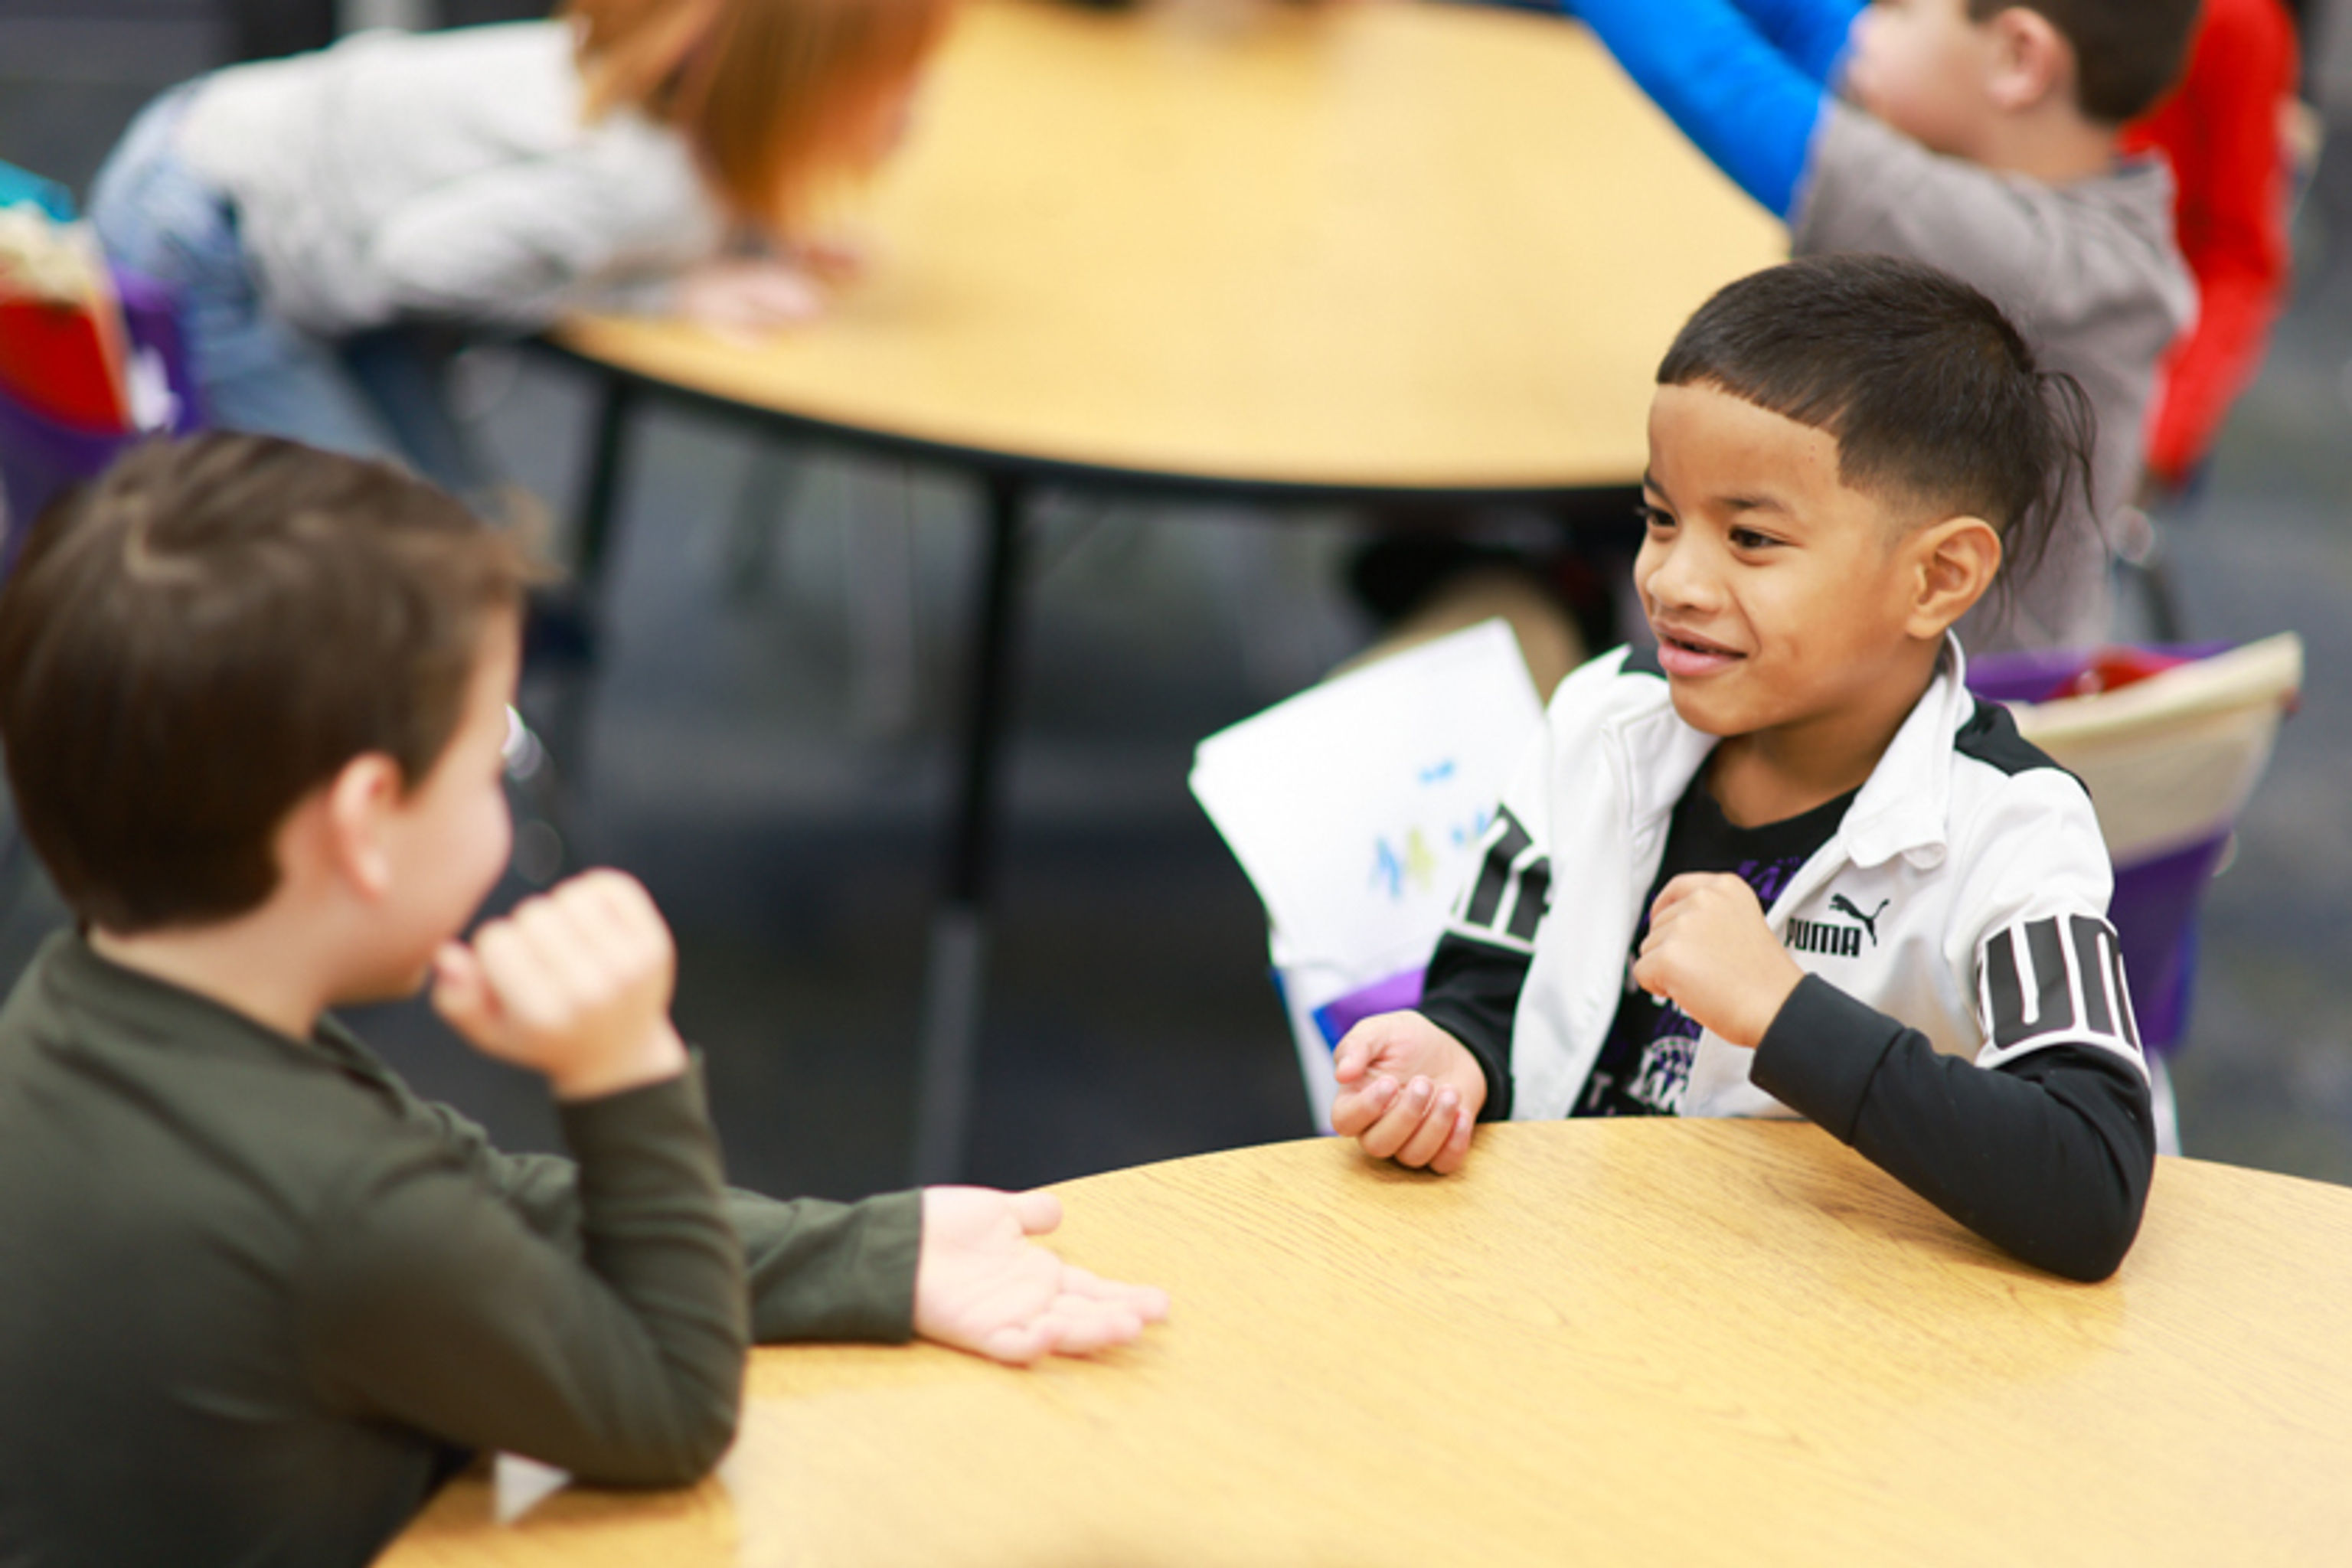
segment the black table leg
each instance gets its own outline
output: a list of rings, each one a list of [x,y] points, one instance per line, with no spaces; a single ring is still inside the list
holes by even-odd
[[[606,560],[614,517],[625,475],[629,421],[640,395],[635,383],[609,374],[598,378],[597,396],[571,554],[571,581],[532,593],[525,637],[526,671],[550,682],[542,732],[556,763],[555,777],[568,785],[581,774],[588,744],[589,698],[602,638]]]
[[[985,958],[984,912],[992,850],[994,799],[1008,710],[1021,584],[1022,515],[1025,487],[1018,477],[994,473],[984,478],[988,542],[978,610],[976,660],[969,670],[962,742],[961,791],[950,836],[942,894],[933,916],[924,985],[911,1175],[918,1184],[961,1179],[966,1166]]]
[[[616,375],[606,375],[600,389],[573,552],[573,568],[583,598],[592,616],[600,601],[612,520],[623,478],[628,423],[638,397],[635,384]]]

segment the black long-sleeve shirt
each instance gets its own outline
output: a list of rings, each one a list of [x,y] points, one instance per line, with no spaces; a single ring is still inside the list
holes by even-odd
[[[2147,1083],[2130,1065],[2111,1052],[2058,1044],[1986,1068],[1937,1051],[1924,1034],[1855,999],[1817,975],[1806,976],[1758,1046],[1749,1078],[1756,1086],[1828,1130],[1963,1224],[2028,1262],[2066,1277],[2093,1281],[2114,1272],[2137,1235],[2152,1173],[2156,1140]],[[1482,1120],[1507,1118],[1511,1109],[1510,1038],[1532,952],[1449,931],[1432,957],[1420,1011],[1463,1043],[1479,1062],[1489,1089]],[[1827,840],[1853,799],[1845,796],[1787,822],[1741,829],[1725,822],[1699,775],[1678,804],[1645,908],[1677,873],[1737,869],[1769,905],[1777,886]],[[1687,1070],[1697,1026],[1630,988],[1573,1113],[1600,1115],[1671,1110],[1676,1068]],[[1633,931],[1637,950],[1647,918]]]

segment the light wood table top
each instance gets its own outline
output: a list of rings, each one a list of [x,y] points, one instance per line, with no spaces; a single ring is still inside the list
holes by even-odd
[[[1170,1286],[1172,1322],[1102,1360],[1012,1371],[934,1347],[773,1348],[755,1357],[741,1440],[717,1479],[683,1493],[558,1493],[502,1525],[485,1481],[453,1486],[383,1561],[392,1568],[499,1564],[959,1565],[1672,1563],[2329,1563],[2352,1552],[2352,1190],[2187,1160],[2161,1161],[2142,1237],[2116,1279],[2087,1288],[2036,1273],[1995,1253],[1814,1128],[1798,1123],[1664,1121],[1522,1124],[1485,1129],[1465,1174],[1441,1180],[1369,1162],[1339,1140],[1271,1144],[1068,1183],[1065,1254],[1103,1273]]]
[[[763,410],[947,448],[1122,473],[1351,489],[1551,490],[1636,483],[1645,461],[1645,413],[1657,360],[1684,320],[1716,287],[1785,255],[1783,230],[1695,153],[1580,27],[1522,14],[1385,0],[1272,13],[1221,28],[1202,21],[1202,5],[1139,16],[974,0],[940,60],[913,139],[862,208],[879,244],[874,268],[820,324],[749,347],[669,321],[576,321],[555,334],[562,346],[649,380]]]

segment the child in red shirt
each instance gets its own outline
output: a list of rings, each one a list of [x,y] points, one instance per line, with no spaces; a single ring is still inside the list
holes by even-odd
[[[2290,159],[2282,128],[2294,108],[2299,68],[2295,21],[2281,0],[2206,0],[2184,79],[2175,93],[2126,132],[2124,145],[2130,152],[2161,150],[2175,172],[2177,238],[2200,288],[2200,316],[2161,361],[2145,458],[2149,473],[2167,489],[2185,486],[2209,455],[2231,405],[2256,375],[2289,283]]]

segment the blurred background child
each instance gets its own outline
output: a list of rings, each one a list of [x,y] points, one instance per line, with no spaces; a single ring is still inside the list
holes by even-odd
[[[2300,48],[2295,17],[2280,0],[2205,0],[2186,72],[2178,89],[2125,132],[2126,148],[2162,153],[2175,173],[2178,238],[2200,289],[2198,320],[2164,357],[2147,435],[2146,469],[2160,493],[2183,490],[2205,464],[2230,406],[2259,371],[2273,323],[2285,302],[2292,258],[2288,226],[2296,166],[2315,153],[2315,127],[2306,127],[2299,98]]]
[[[2122,157],[2122,127],[2154,106],[2179,80],[2199,8],[2189,0],[1576,0],[1571,8],[1598,34],[1632,77],[1732,179],[1790,225],[1794,252],[1877,251],[1925,259],[1984,290],[2018,323],[2046,363],[2080,380],[2099,415],[2092,505],[2074,508],[2010,607],[1980,606],[1960,628],[1970,648],[2095,644],[2109,633],[2109,551],[2133,526],[2124,510],[2138,489],[2143,429],[2158,358],[2193,317],[2194,291],[2172,235],[2172,184],[2158,159]]]
[[[840,254],[802,243],[812,210],[827,188],[873,170],[899,140],[920,69],[944,34],[953,0],[570,0],[556,19],[418,34],[364,32],[319,52],[225,68],[168,91],[135,120],[95,181],[90,211],[110,259],[177,294],[205,412],[216,426],[287,437],[352,455],[400,456],[445,486],[467,491],[482,482],[441,396],[433,329],[531,331],[572,308],[676,310],[736,331],[772,329],[815,315]]]

